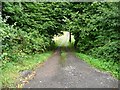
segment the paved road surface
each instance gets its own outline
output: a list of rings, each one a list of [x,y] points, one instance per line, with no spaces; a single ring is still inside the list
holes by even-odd
[[[112,77],[109,74],[100,72],[100,71],[93,68],[84,62],[85,61],[80,60],[77,58],[70,52],[68,50],[66,51],[67,55],[65,59],[61,58],[60,52],[61,51],[57,50],[54,55],[50,58],[49,59],[49,60],[44,63],[44,65],[36,70],[36,74],[35,78],[28,83],[24,85],[24,88],[111,88],[118,87],[118,81],[116,80]]]

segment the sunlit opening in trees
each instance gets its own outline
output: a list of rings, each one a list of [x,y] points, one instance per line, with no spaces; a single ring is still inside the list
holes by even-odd
[[[69,46],[70,42],[69,43],[70,36],[70,32],[66,31],[62,31],[63,33],[64,34],[55,35],[53,39],[55,41],[56,45],[61,46]],[[74,43],[75,39],[74,41],[74,37],[75,36],[71,35],[71,43]]]

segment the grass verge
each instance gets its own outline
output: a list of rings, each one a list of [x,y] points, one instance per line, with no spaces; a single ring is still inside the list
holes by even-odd
[[[91,56],[80,53],[76,53],[76,56],[82,60],[83,60],[94,67],[98,68],[99,70],[108,72],[114,77],[120,80],[120,70],[119,66],[120,64],[116,63],[114,63],[114,62],[110,60],[111,61],[101,60],[103,59],[98,59],[91,57]]]
[[[31,55],[24,55],[24,57],[20,57],[19,61],[17,62],[10,62],[6,63],[3,67],[2,65],[1,71],[2,75],[1,73],[1,79],[0,79],[2,83],[2,88],[6,87],[11,88],[15,88],[15,83],[17,79],[20,75],[20,71],[28,70],[32,70],[36,68],[38,64],[39,64],[47,60],[49,56],[50,57],[52,53],[53,52],[46,52],[46,53]]]

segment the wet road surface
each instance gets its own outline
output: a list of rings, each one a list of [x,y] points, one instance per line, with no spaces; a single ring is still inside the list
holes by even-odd
[[[60,50],[57,50],[52,57],[47,60],[42,67],[39,67],[36,71],[36,77],[35,75],[34,79],[30,80],[29,83],[25,84],[24,87],[25,88],[118,88],[118,81],[112,77],[111,78],[110,74],[101,72],[98,70],[85,63],[84,61],[78,59],[77,57],[67,50],[66,51],[66,58],[62,59],[64,58],[61,59],[61,55]]]

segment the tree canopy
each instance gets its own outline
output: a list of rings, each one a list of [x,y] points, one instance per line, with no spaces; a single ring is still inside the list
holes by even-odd
[[[120,23],[119,24],[120,20],[119,2],[115,3],[105,2],[75,2],[69,3],[71,2],[61,2],[63,3],[55,2],[46,2],[42,3],[28,2],[30,3],[22,2],[7,2],[3,3],[3,16],[2,14],[3,19],[6,19],[5,25],[2,21],[1,26],[3,30],[1,34],[3,42],[3,46],[5,49],[3,48],[3,51],[6,52],[8,47],[12,49],[13,48],[17,48],[27,53],[34,52],[44,51],[50,47],[53,43],[52,38],[56,35],[60,33],[62,32],[60,31],[70,31],[74,35],[75,41],[74,45],[78,50],[80,52],[92,55],[96,57],[103,58],[109,60],[119,61],[120,59],[119,52],[120,46],[119,48],[120,40],[119,42],[120,36],[120,29],[119,31]]]

